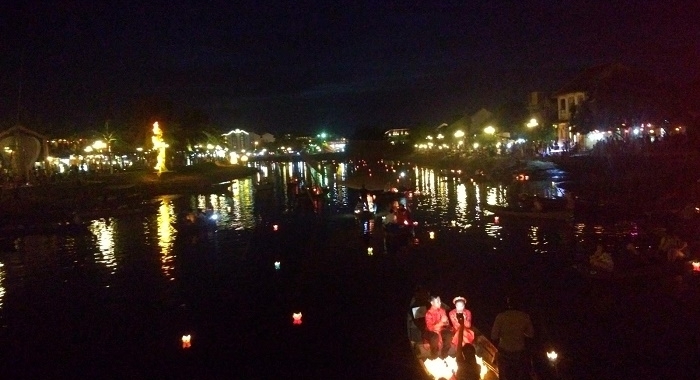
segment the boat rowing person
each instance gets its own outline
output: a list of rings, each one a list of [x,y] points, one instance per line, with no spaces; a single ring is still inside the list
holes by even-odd
[[[447,315],[445,310],[442,306],[441,300],[439,296],[430,296],[431,307],[426,311],[425,318],[426,329],[423,334],[423,338],[429,341],[431,353],[431,358],[436,358],[438,355],[442,358],[446,357],[449,349],[449,345],[445,345],[444,342],[451,342],[452,335]]]
[[[512,297],[506,297],[507,310],[497,315],[492,328],[491,339],[498,344],[498,358],[499,380],[523,380],[528,377],[529,363],[526,353],[526,338],[532,338],[534,335],[534,329],[529,315],[523,311],[517,310],[516,305]]]

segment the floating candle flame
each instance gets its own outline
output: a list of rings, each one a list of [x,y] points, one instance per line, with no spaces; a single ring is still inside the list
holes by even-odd
[[[183,335],[181,339],[182,343],[182,347],[183,349],[187,349],[191,347],[191,335],[187,334],[189,335]]]
[[[302,313],[300,312],[298,313],[294,313],[292,314],[293,322],[294,325],[301,325],[302,323]]]

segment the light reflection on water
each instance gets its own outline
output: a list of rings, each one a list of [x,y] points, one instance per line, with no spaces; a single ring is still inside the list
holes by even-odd
[[[157,218],[158,244],[160,248],[161,262],[161,269],[166,278],[174,281],[175,259],[172,253],[172,247],[177,233],[172,224],[176,220],[174,208],[170,199],[163,199],[161,205],[158,210]]]
[[[5,289],[5,276],[6,278],[4,265],[1,261],[0,264],[0,310],[2,310],[4,305]]]
[[[115,255],[114,226],[116,222],[113,217],[108,219],[101,219],[90,221],[89,229],[94,235],[96,239],[98,249],[95,253],[95,261],[106,266],[110,270],[110,274],[114,274],[117,268],[117,264]]]

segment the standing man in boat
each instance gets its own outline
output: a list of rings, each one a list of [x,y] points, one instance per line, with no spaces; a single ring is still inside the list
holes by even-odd
[[[517,310],[516,305],[512,297],[506,298],[507,310],[497,315],[492,329],[491,338],[498,347],[498,359],[499,379],[504,380],[524,380],[528,378],[529,370],[530,366],[526,351],[526,338],[532,338],[534,335],[534,329],[529,315],[523,311]]]
[[[431,352],[431,359],[439,355],[442,359],[447,356],[452,336],[447,315],[445,310],[442,306],[441,300],[439,296],[431,296],[430,300],[431,306],[426,312],[425,317],[426,328],[423,338],[429,341]]]

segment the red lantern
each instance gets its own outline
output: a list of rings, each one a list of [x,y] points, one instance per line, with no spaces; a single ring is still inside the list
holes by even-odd
[[[302,313],[300,312],[298,313],[294,313],[292,314],[293,320],[293,324],[296,325],[301,325],[302,323]]]

